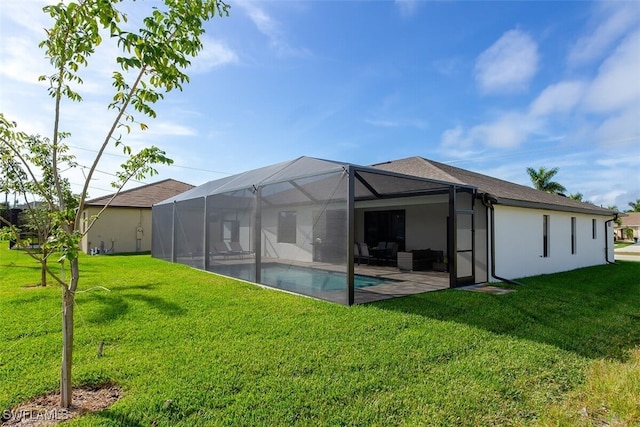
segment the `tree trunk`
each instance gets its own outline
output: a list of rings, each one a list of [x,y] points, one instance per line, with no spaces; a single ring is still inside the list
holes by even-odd
[[[41,261],[41,277],[40,284],[42,287],[46,287],[47,283],[47,260],[45,256],[45,253],[43,251],[43,258]]]
[[[74,309],[75,291],[77,287],[78,279],[78,258],[70,261],[71,269],[71,277],[69,286],[63,286],[62,305],[63,316],[62,321],[63,349],[62,354],[61,377],[61,395],[60,406],[63,408],[70,408],[72,401],[72,361],[73,345],[74,323]]]
[[[60,406],[63,408],[69,408],[72,401],[72,360],[74,323],[73,325],[74,296],[65,285],[63,288],[63,300],[62,327],[63,343],[61,373],[61,397]]]

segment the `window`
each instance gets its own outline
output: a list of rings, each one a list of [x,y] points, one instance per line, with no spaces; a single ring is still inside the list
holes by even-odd
[[[223,228],[223,241],[228,242],[239,242],[239,234],[240,226],[239,221],[235,220],[224,220],[222,224]]]
[[[571,217],[571,254],[576,254],[576,217]]]
[[[592,239],[597,239],[597,223],[596,219],[592,219]]]
[[[399,245],[399,250],[404,252],[405,246],[405,221],[405,210],[392,210],[388,211],[373,211],[365,212],[365,231],[364,240],[369,246],[373,246],[377,245],[381,242],[397,242]]]
[[[296,211],[282,211],[279,213],[278,224],[278,232],[277,239],[278,243],[296,243]]]
[[[549,257],[549,215],[543,215],[543,257]]]

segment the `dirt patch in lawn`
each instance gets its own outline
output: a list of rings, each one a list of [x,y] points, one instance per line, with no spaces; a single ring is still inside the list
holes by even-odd
[[[102,384],[104,385],[78,387],[73,390],[71,407],[66,409],[59,406],[60,400],[60,395],[59,391],[46,394],[9,410],[0,413],[2,426],[26,426],[35,427],[52,426],[86,413],[96,412],[106,409],[119,399],[122,390],[117,386],[112,384]]]

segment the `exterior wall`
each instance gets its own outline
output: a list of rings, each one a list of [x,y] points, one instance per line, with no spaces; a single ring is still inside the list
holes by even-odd
[[[347,225],[346,203],[338,202],[324,205],[308,205],[262,209],[262,256],[268,258],[275,258],[306,262],[319,261],[346,265]],[[278,242],[278,220],[280,211],[296,211],[296,243],[284,243]],[[321,245],[316,245],[316,238],[320,239]]]
[[[446,253],[447,245],[448,196],[437,195],[439,196],[426,196],[411,198],[389,199],[357,203],[355,214],[355,242],[364,242],[364,222],[365,212],[372,211],[400,209],[405,209],[405,235],[405,250],[424,249],[442,250]]]
[[[497,205],[495,209],[495,241],[496,275],[509,279],[566,271],[578,268],[606,263],[606,240],[610,242],[609,248],[613,248],[612,227],[605,227],[605,223],[610,217],[575,213],[503,206]],[[543,215],[549,215],[549,257],[543,257]],[[571,217],[576,217],[576,254],[571,253]],[[592,219],[596,219],[596,239],[592,238]],[[498,281],[493,277],[491,281]]]
[[[106,253],[119,253],[147,251],[151,251],[151,229],[152,225],[151,216],[151,209],[127,208],[120,208],[112,207],[105,210],[82,240],[80,249],[87,254],[95,247],[101,248],[102,242]],[[88,219],[100,211],[100,207],[88,207],[83,214],[83,219]],[[142,231],[137,231],[139,226]]]
[[[309,206],[300,206],[296,207],[292,207],[273,209],[262,209],[262,256],[269,258],[274,258],[287,259],[299,261],[311,262],[313,249],[311,236],[313,220],[313,209]],[[296,211],[296,243],[278,243],[278,220],[280,211]]]
[[[490,272],[490,268],[488,264],[489,257],[488,255],[489,231],[487,213],[487,209],[483,204],[476,200],[475,207],[475,213],[474,217],[475,223],[475,246],[474,250],[475,256],[475,279],[476,283],[483,283],[488,281]]]
[[[406,250],[419,249],[423,249],[442,250],[446,255],[447,251],[447,229],[448,203],[439,203],[435,204],[411,206],[407,206],[406,211]]]

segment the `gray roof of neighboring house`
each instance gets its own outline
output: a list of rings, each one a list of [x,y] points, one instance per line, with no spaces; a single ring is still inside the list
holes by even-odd
[[[632,227],[639,227],[640,225],[640,212],[628,212],[621,216],[621,226]]]
[[[151,208],[153,204],[166,199],[178,195],[195,187],[189,184],[172,179],[166,179],[160,181],[120,192],[108,206],[112,207],[143,208]],[[113,194],[92,199],[85,202],[85,206],[104,206],[111,198]]]
[[[614,215],[615,211],[607,209],[588,203],[578,201],[560,195],[544,192],[533,188],[499,179],[423,158],[417,156],[371,165],[375,168],[399,173],[444,181],[476,187],[480,193],[485,193],[494,198],[499,204],[523,207],[547,209],[603,215]]]

